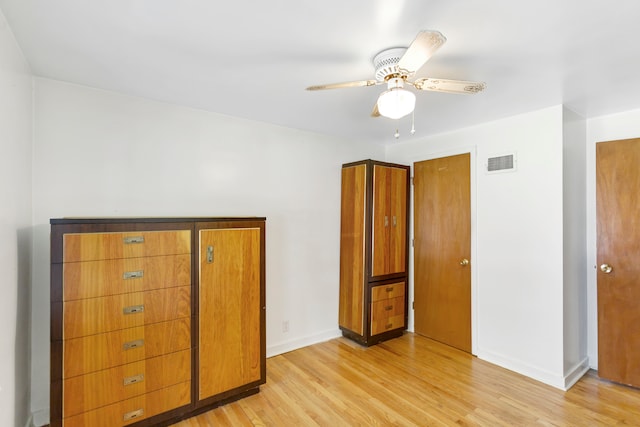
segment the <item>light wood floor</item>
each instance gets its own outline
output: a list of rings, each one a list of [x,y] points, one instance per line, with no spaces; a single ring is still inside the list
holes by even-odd
[[[472,426],[589,426],[640,425],[640,390],[613,384],[599,379],[594,372],[590,372],[568,391],[564,392],[488,363],[467,354],[409,332],[402,337],[368,348],[362,347],[343,338],[336,339],[267,359],[267,382],[258,394],[213,410],[173,425],[177,427],[230,426],[388,426],[437,426],[441,425]]]

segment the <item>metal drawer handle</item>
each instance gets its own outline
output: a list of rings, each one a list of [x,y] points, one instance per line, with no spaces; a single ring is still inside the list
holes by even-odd
[[[124,378],[123,382],[125,386],[138,383],[144,381],[144,375],[142,374]]]
[[[124,350],[128,350],[138,348],[143,346],[144,345],[144,341],[143,339],[139,339],[139,340],[130,341],[123,344],[123,348]]]
[[[142,278],[144,275],[144,271],[142,270],[137,270],[139,271],[135,271],[125,272],[123,275],[123,279],[131,279]]]
[[[135,314],[144,312],[144,305],[137,305],[135,306],[131,306],[123,308],[123,314],[127,315],[131,314]]]
[[[393,307],[394,306],[390,305],[385,307],[385,311],[389,311],[393,309]]]
[[[206,257],[207,255],[207,263],[213,263],[214,253],[214,247],[211,245],[210,244],[207,248]]]
[[[124,244],[135,244],[144,243],[144,236],[132,236],[128,237],[124,237],[123,242],[124,240]]]
[[[123,421],[128,421],[143,416],[144,412],[143,409],[137,409],[139,410],[132,411],[124,414],[123,417]]]
[[[387,292],[392,292],[394,288],[392,287],[388,287],[384,290]]]

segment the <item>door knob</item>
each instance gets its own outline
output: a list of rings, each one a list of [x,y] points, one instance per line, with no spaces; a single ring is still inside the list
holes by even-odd
[[[459,264],[462,266],[467,266],[469,264],[469,260],[465,258],[461,260]]]
[[[614,269],[608,264],[605,263],[600,266],[600,270],[606,274],[608,274]]]

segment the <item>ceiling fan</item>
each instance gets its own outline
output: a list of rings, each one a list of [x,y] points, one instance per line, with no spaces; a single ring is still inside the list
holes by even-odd
[[[480,82],[426,78],[411,79],[415,74],[447,40],[439,31],[427,30],[420,32],[408,48],[391,48],[378,53],[372,61],[375,68],[375,79],[311,86],[306,88],[310,91],[354,87],[374,86],[386,83],[388,88],[379,97],[374,107],[371,115],[374,117],[383,116],[394,119],[398,119],[411,113],[415,107],[415,94],[411,91],[404,89],[405,85],[409,85],[420,91],[424,90],[460,94],[475,94],[485,89],[485,83]]]

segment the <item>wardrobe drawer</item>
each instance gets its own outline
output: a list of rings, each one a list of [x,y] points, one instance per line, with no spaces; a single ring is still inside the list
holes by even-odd
[[[188,381],[159,390],[129,399],[118,402],[114,404],[63,419],[63,427],[113,427],[129,425],[140,420],[148,418],[181,406],[187,405],[191,402],[190,389],[192,384]]]
[[[158,290],[87,299],[63,302],[63,314],[65,321],[63,327],[63,339],[69,339],[170,320],[190,316],[191,310],[190,286],[185,286]]]
[[[371,288],[371,300],[372,302],[390,298],[404,296],[405,292],[405,282],[401,282],[397,283],[389,284],[377,286]]]
[[[371,335],[375,335],[386,331],[399,328],[404,327],[404,297],[391,298],[390,299],[377,301],[371,304]]]
[[[91,261],[95,260],[129,258],[182,254],[189,254],[191,250],[191,238],[189,230],[173,231],[130,232],[118,233],[91,233],[65,234],[63,238],[63,262]]]
[[[113,368],[71,378],[64,381],[63,386],[64,393],[63,416],[67,417],[91,410],[183,382],[191,380],[191,350],[182,351],[123,365]]]
[[[176,255],[108,260],[66,263],[63,266],[63,300],[74,300],[127,293],[145,291],[170,287],[187,286],[191,285],[191,256],[187,254]]]
[[[64,360],[63,365],[63,378],[68,378],[162,355],[191,348],[191,322],[189,316],[172,321],[159,323],[80,338],[63,341]]]

